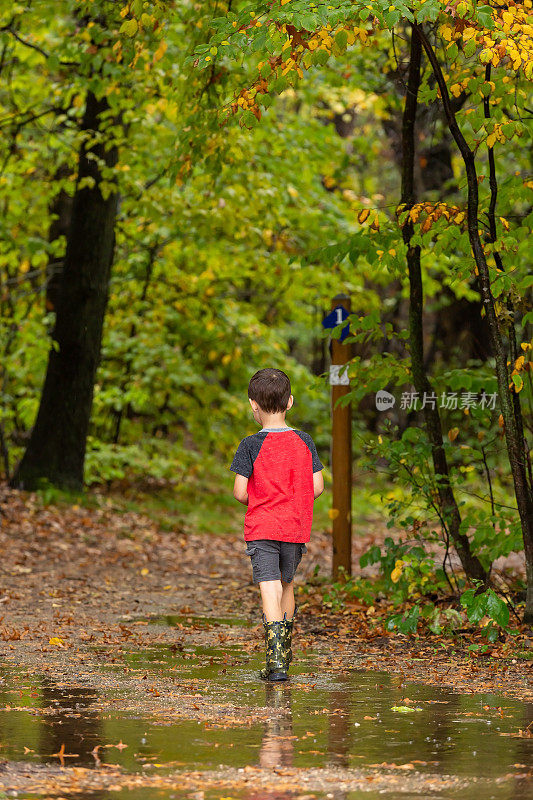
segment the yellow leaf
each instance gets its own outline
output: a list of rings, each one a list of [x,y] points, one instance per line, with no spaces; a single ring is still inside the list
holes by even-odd
[[[397,560],[396,565],[391,574],[391,581],[396,584],[399,580],[402,574],[403,568],[403,563],[402,561],[398,561]]]
[[[24,259],[20,264],[20,271],[21,273],[25,273],[29,271],[30,267],[30,262],[28,259]]]
[[[49,644],[56,646],[63,646],[64,643],[62,639],[58,637],[53,637],[49,639]]]
[[[336,519],[339,515],[339,510],[334,508],[330,508],[332,509],[329,509],[328,514],[329,518],[333,520]]]
[[[167,43],[163,40],[162,40],[159,45],[159,46],[155,52],[153,58],[154,62],[156,62],[162,59],[167,49]]]
[[[457,437],[459,433],[459,428],[455,427],[448,431],[448,437],[451,443],[452,442],[457,438]]]
[[[488,136],[487,139],[487,145],[488,149],[493,147],[495,143],[497,138],[496,133],[493,132],[493,133]]]
[[[120,28],[119,32],[124,34],[129,37],[134,37],[138,30],[138,24],[136,19],[130,19],[123,22]]]
[[[140,574],[144,576],[145,575],[149,574],[149,569],[145,567],[140,570]]]
[[[362,224],[366,221],[370,213],[370,209],[364,209],[359,212],[358,217],[358,221],[361,225]]]

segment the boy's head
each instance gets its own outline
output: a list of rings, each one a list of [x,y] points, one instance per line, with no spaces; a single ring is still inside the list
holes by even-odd
[[[248,396],[257,422],[262,422],[258,417],[258,412],[269,414],[285,413],[292,405],[291,385],[288,377],[283,371],[273,368],[260,369],[254,374],[250,381],[248,389]]]

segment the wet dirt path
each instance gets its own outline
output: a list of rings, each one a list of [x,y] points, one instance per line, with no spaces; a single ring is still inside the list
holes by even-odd
[[[73,676],[67,663],[41,671],[24,668],[8,660],[0,671],[0,786],[8,796],[75,797],[97,791],[97,800],[107,800],[120,791],[127,797],[206,797],[280,798],[301,797],[357,797],[361,791],[399,796],[476,798],[481,790],[486,798],[526,798],[533,787],[530,770],[533,759],[533,740],[519,736],[533,710],[531,705],[496,694],[464,694],[404,680],[389,673],[352,666],[325,672],[319,653],[300,654],[289,683],[276,685],[263,684],[256,678],[263,654],[247,652],[241,645],[193,645],[185,633],[181,646],[156,645],[140,650],[91,650]],[[219,634],[229,628],[228,620],[204,622],[205,629]],[[245,638],[250,629],[230,625]]]
[[[530,667],[501,657],[477,662],[426,643],[369,631],[362,610],[326,616],[316,594],[299,596],[301,610],[295,630],[295,659],[289,684],[265,686],[257,677],[264,655],[256,586],[251,585],[240,536],[213,537],[162,533],[143,517],[75,509],[60,512],[27,503],[2,515],[0,591],[0,796],[108,799],[112,797],[208,800],[212,798],[301,798],[413,797],[486,798],[524,800],[532,794],[533,739],[526,734],[533,717]],[[323,561],[328,539],[316,535],[301,579]],[[199,554],[205,571],[198,572]]]

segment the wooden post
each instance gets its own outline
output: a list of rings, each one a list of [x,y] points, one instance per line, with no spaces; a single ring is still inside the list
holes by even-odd
[[[350,390],[350,385],[340,385],[335,383],[335,370],[330,370],[332,414],[332,447],[331,458],[333,485],[333,547],[332,574],[335,579],[339,577],[339,567],[343,567],[348,575],[351,575],[352,512],[352,446],[351,423],[351,404],[334,408],[338,398],[348,394]],[[351,344],[346,344],[332,337],[331,342],[331,365],[342,365],[347,363],[351,356]],[[342,305],[349,313],[351,309],[350,297],[340,294],[333,298],[332,309]]]

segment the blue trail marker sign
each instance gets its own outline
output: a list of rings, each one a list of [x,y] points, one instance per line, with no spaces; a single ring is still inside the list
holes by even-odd
[[[325,329],[332,329],[341,324],[349,316],[349,312],[344,305],[338,303],[322,321],[322,324]],[[346,325],[341,331],[339,341],[343,341],[349,334],[349,325]]]

